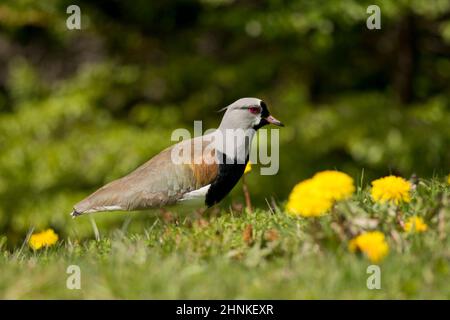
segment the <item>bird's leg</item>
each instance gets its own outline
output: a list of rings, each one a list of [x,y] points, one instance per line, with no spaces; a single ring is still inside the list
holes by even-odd
[[[248,212],[251,213],[253,212],[252,207],[250,195],[247,184],[246,185],[245,176],[244,174],[243,179],[243,189],[246,205],[246,207]]]

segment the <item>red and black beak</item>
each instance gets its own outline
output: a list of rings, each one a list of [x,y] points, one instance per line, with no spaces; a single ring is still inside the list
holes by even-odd
[[[268,116],[264,118],[268,123],[273,124],[277,126],[284,127],[284,124],[280,121],[275,118],[271,115]]]

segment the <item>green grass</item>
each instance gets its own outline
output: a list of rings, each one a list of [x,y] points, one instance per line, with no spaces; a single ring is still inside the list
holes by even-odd
[[[100,228],[102,240],[65,238],[53,247],[35,252],[27,247],[7,249],[5,238],[0,242],[0,298],[13,299],[19,298],[110,299],[125,298],[148,299],[312,299],[415,298],[450,299],[450,288],[448,281],[450,274],[450,242],[447,235],[450,228],[450,188],[441,180],[419,182],[411,203],[397,208],[375,204],[370,199],[367,189],[358,191],[350,200],[337,205],[331,214],[318,219],[292,218],[278,208],[272,211],[262,208],[253,213],[224,211],[204,217],[176,217],[172,219],[153,218],[136,213],[130,227],[108,231]],[[365,256],[348,252],[348,241],[354,235],[363,231],[365,222],[378,222],[375,228],[385,234],[391,251],[381,264],[381,290],[369,290],[366,285],[368,275],[365,271],[371,263]],[[402,231],[397,221],[413,214],[424,217],[430,229],[420,234],[407,234]],[[81,290],[66,289],[67,267],[73,263],[81,267]],[[73,220],[76,225],[84,220]],[[89,216],[81,218],[89,221]]]

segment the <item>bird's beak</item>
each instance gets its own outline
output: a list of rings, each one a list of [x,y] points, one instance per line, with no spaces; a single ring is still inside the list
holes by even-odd
[[[264,119],[269,123],[273,124],[277,126],[284,127],[284,124],[280,121],[275,118],[271,115],[270,115]]]

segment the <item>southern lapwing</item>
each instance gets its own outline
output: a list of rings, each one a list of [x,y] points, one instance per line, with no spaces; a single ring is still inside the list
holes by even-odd
[[[246,165],[248,161],[251,142],[256,130],[269,123],[279,126],[284,125],[270,114],[266,105],[262,100],[254,98],[243,98],[236,101],[224,109],[225,113],[218,129],[209,134],[180,142],[164,150],[129,174],[102,187],[74,206],[72,216],[78,216],[83,214],[104,211],[126,211],[159,208],[179,204],[195,203],[210,207],[222,200],[233,188],[243,174]]]

